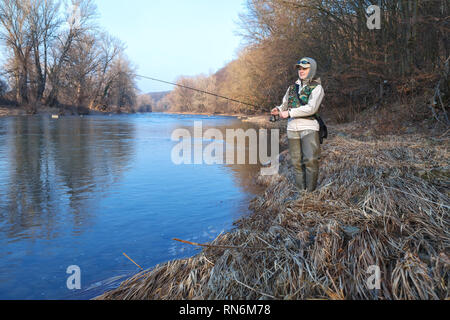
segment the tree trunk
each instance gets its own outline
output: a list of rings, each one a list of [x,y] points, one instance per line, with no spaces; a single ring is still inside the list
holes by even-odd
[[[41,102],[45,88],[45,79],[42,68],[40,62],[40,57],[39,50],[38,48],[34,48],[36,75],[36,100],[37,102]]]
[[[25,64],[21,64],[19,71],[18,78],[17,97],[17,101],[19,105],[26,105],[29,103],[28,94],[28,69],[26,65]]]

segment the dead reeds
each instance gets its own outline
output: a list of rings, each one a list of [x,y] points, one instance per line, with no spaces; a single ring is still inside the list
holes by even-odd
[[[120,287],[96,299],[355,299],[449,299],[449,231],[448,154],[448,136],[437,143],[423,136],[386,136],[375,139],[365,136],[355,137],[347,134],[333,135],[324,146],[322,153],[320,187],[313,193],[305,193],[296,201],[285,201],[294,191],[288,152],[282,152],[280,175],[269,177],[259,177],[259,182],[267,187],[265,193],[251,202],[254,214],[240,218],[232,231],[221,235],[194,257],[182,260],[171,261],[139,274],[122,283]],[[370,288],[368,284],[370,266],[377,266],[381,273],[379,289]],[[214,245],[248,247],[253,250],[214,247]]]

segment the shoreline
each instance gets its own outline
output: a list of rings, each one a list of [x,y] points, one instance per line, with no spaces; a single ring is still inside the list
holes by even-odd
[[[4,105],[0,106],[0,118],[4,117],[15,116],[20,116],[27,115],[24,107],[18,107],[2,106]]]
[[[15,107],[0,105],[0,118],[4,117],[21,116],[45,115],[51,116],[51,115],[65,116],[80,115],[85,115],[76,113],[76,108],[70,109],[64,109],[64,113],[61,115],[60,112],[60,108],[54,107],[40,106],[35,114],[28,113],[26,107],[21,106],[19,107]],[[102,112],[94,110],[89,110],[89,115],[113,114],[110,112]]]
[[[203,113],[181,112],[153,112],[156,113],[169,114],[176,115],[209,116],[222,116],[233,117],[244,122],[248,123],[252,123],[259,126],[267,128],[280,128],[284,127],[283,122],[281,121],[277,123],[272,123],[268,121],[270,115],[257,115],[235,114],[219,113],[221,114],[213,113]],[[34,116],[27,113],[25,107],[20,107],[0,106],[0,118],[16,116]],[[59,115],[60,109],[56,107],[52,108],[43,106],[43,107],[38,108],[36,115],[47,115],[45,116]],[[93,110],[89,110],[89,115],[99,115],[120,114],[120,113],[108,112],[102,112]],[[61,116],[75,115],[79,114],[67,114],[69,110],[66,110],[65,114]],[[122,114],[130,114],[128,113],[121,113]]]
[[[365,125],[350,124],[330,125],[331,135],[323,147],[318,189],[293,201],[288,200],[295,192],[288,149],[280,153],[280,170],[278,175],[257,178],[257,183],[265,188],[264,194],[252,200],[249,207],[252,213],[237,220],[232,230],[220,235],[199,253],[193,257],[165,262],[142,272],[122,282],[116,289],[105,292],[93,300],[231,300],[286,299],[294,300],[315,299],[448,299],[448,274],[450,259],[445,245],[449,240],[444,231],[449,222],[447,205],[449,196],[445,182],[449,175],[446,146],[450,137],[431,137],[419,133],[411,134],[375,136]],[[377,261],[382,273],[381,289],[376,292],[366,288],[367,269]],[[288,140],[284,133],[281,143],[285,148]],[[417,272],[409,272],[412,265]],[[430,213],[437,219],[429,220]],[[416,222],[423,227],[417,230]]]
[[[269,115],[250,115],[238,113],[206,113],[184,112],[162,112],[157,111],[148,113],[158,113],[180,115],[192,115],[215,116],[224,116],[235,117],[242,120],[253,119],[268,119]],[[15,116],[19,115],[23,116],[28,115],[26,108],[22,106],[18,107],[8,106],[4,105],[0,105],[0,117]],[[37,114],[58,114],[61,110],[57,107],[53,107],[41,106],[37,109]],[[95,114],[104,114],[115,113],[113,112],[102,112],[93,110],[89,110],[90,113]],[[72,110],[65,110],[65,113],[71,111],[75,112],[76,108]]]

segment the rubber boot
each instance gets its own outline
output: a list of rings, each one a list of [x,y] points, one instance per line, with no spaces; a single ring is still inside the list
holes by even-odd
[[[315,132],[310,134],[309,134],[301,139],[301,146],[303,159],[303,163],[305,167],[305,178],[306,188],[310,193],[317,189],[319,170],[320,144],[319,132]]]
[[[292,166],[294,167],[294,172],[295,182],[297,187],[299,191],[305,190],[306,189],[304,169],[302,163],[302,147],[300,139],[288,139],[289,147],[289,151],[290,153]]]

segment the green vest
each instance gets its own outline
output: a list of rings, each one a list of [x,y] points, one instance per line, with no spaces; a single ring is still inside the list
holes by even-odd
[[[308,104],[310,96],[312,92],[319,84],[320,83],[314,82],[313,82],[309,85],[304,86],[299,94],[299,85],[297,84],[291,85],[289,88],[288,109],[297,108]],[[303,117],[301,118],[304,119],[315,120],[316,118],[314,114],[313,116]]]

